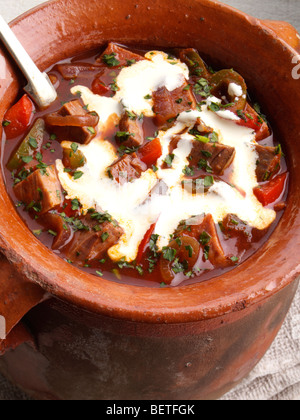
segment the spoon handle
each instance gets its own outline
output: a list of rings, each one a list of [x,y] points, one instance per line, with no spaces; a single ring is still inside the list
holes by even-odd
[[[57,97],[57,93],[48,77],[46,73],[42,73],[37,67],[1,15],[0,16],[0,38],[24,75],[28,81],[28,85],[24,88],[25,90],[38,106],[40,108],[48,107]]]

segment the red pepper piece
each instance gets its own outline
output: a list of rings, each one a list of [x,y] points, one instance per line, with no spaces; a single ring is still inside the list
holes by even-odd
[[[262,185],[255,188],[254,189],[254,193],[257,198],[262,204],[264,206],[266,206],[276,201],[281,195],[283,193],[287,177],[287,173],[286,173],[279,175],[270,181]]]
[[[159,139],[157,138],[145,144],[138,152],[139,157],[141,161],[148,165],[148,167],[154,165],[161,156],[162,154],[162,147]]]
[[[256,141],[259,141],[264,139],[270,136],[270,131],[268,125],[251,106],[247,103],[244,110],[241,114],[237,113],[237,115],[242,119],[236,124],[247,127],[254,130],[256,133]]]
[[[101,96],[105,95],[110,89],[109,87],[108,87],[104,84],[98,76],[97,78],[95,78],[92,84],[92,90],[94,94],[97,94]]]
[[[25,94],[21,99],[6,112],[3,123],[4,128],[7,139],[13,138],[23,134],[26,130],[30,123],[33,113],[34,108],[33,104],[27,95]]]
[[[152,235],[154,231],[156,224],[157,223],[155,223],[151,225],[149,229],[146,233],[141,243],[140,244],[136,261],[137,264],[141,264],[140,263],[148,245],[150,241]]]

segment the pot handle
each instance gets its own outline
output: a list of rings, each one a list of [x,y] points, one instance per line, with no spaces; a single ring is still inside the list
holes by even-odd
[[[17,272],[17,271],[1,253],[0,255],[0,269],[1,273],[0,282],[0,355],[2,355],[9,349],[15,348],[24,342],[34,342],[33,338],[24,325],[20,322],[24,315],[30,311],[34,306],[46,299],[46,293],[40,286],[30,281],[25,277]]]
[[[262,24],[276,33],[277,36],[286,42],[293,48],[299,52],[300,50],[300,39],[299,35],[297,31],[290,23],[282,21],[266,20],[261,20]]]

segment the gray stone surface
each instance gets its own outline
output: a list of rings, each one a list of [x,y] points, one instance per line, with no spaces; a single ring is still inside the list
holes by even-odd
[[[268,19],[281,20],[286,21],[290,23],[300,32],[300,0],[226,0],[222,2],[245,12],[251,15],[261,19]]]

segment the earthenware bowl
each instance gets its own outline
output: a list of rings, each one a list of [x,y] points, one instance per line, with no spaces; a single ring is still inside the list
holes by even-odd
[[[244,378],[266,352],[281,326],[296,291],[300,269],[300,169],[299,113],[300,95],[296,49],[299,41],[296,32],[290,25],[279,22],[263,22],[215,1],[203,0],[108,0],[83,2],[79,0],[53,0],[23,15],[10,25],[41,70],[62,59],[102,45],[111,40],[126,44],[151,45],[163,48],[173,46],[197,48],[212,65],[235,68],[245,77],[251,93],[260,101],[284,147],[290,171],[289,196],[285,213],[268,242],[252,257],[233,271],[206,282],[172,289],[156,289],[122,285],[88,275],[60,259],[38,241],[25,227],[6,192],[2,176],[0,180],[0,248],[4,256],[1,261],[2,268],[0,312],[6,319],[8,338],[1,342],[3,355],[0,359],[0,371],[35,399],[217,399]],[[0,58],[0,118],[13,102],[23,81],[3,49]]]

